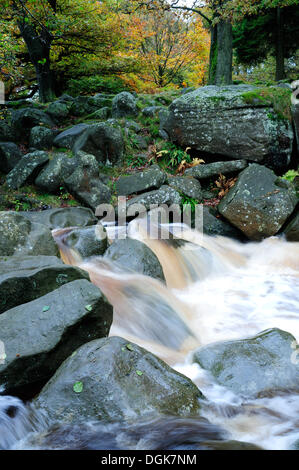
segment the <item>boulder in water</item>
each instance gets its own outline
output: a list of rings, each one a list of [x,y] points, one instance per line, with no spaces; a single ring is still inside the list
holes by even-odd
[[[119,265],[126,270],[132,271],[158,279],[164,280],[164,276],[161,264],[155,254],[143,243],[137,240],[126,238],[127,239],[114,241],[105,253],[104,258],[109,259]]]
[[[194,353],[193,359],[203,368],[208,370],[220,385],[227,387],[237,394],[247,398],[270,396],[278,391],[299,391],[299,362],[292,359],[295,349],[296,340],[290,333],[277,329],[269,329],[252,338],[234,341],[221,342],[202,347]]]
[[[34,402],[37,407],[46,411],[52,420],[70,424],[91,420],[114,421],[121,419],[129,419],[148,416],[154,413],[181,416],[193,416],[200,411],[200,400],[204,397],[191,380],[172,369],[162,361],[144,349],[119,337],[110,338],[92,341],[79,348],[74,354],[65,361],[46,385]]]
[[[72,227],[82,227],[94,225],[97,223],[97,219],[91,209],[82,207],[69,207],[67,208],[60,208],[50,209],[40,212],[19,212],[19,214],[28,219],[32,222],[40,224],[45,225],[50,229],[54,229]]]
[[[83,258],[87,258],[93,256],[99,256],[104,254],[107,248],[107,242],[108,244],[107,236],[105,228],[101,225],[97,225],[90,227],[78,228],[70,231],[70,233],[65,236],[63,241],[66,246],[70,248],[75,250]]]
[[[78,268],[64,265],[61,260],[53,256],[25,256],[0,258],[0,314],[19,305],[32,301],[57,289],[63,285],[78,279],[89,279],[88,274]]]
[[[0,337],[5,346],[5,359],[4,364],[0,365],[0,386],[6,394],[22,394],[24,387],[33,387],[39,384],[44,384],[54,373],[64,360],[83,344],[89,341],[107,336],[112,322],[112,307],[104,298],[100,290],[88,281],[83,279],[65,284],[58,289],[37,299],[9,310],[0,315]],[[76,383],[76,377],[72,378]]]

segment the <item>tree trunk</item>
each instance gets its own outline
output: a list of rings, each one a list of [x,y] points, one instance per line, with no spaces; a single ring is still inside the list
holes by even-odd
[[[283,16],[282,18],[283,13],[279,7],[277,7],[277,17],[276,25],[277,23],[276,45],[276,81],[283,80],[285,77],[284,53],[283,22]]]
[[[217,24],[211,27],[211,41],[210,56],[209,79],[209,84],[221,86],[222,85],[227,85],[232,84],[232,62],[233,48],[232,25],[226,21],[220,20]]]
[[[19,29],[28,49],[30,59],[34,66],[36,71],[37,79],[39,90],[39,98],[41,102],[46,102],[53,101],[55,97],[53,78],[50,66],[50,57],[51,39],[46,32],[38,34],[33,26],[23,21],[19,21]]]

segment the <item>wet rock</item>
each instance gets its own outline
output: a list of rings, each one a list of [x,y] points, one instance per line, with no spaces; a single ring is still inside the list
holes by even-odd
[[[4,364],[0,365],[0,385],[5,394],[20,393],[23,387],[46,382],[54,373],[64,360],[83,344],[89,341],[107,336],[112,322],[112,308],[104,299],[99,289],[86,280],[76,280],[61,287],[50,293],[30,302],[7,311],[0,316],[0,323],[1,339],[4,343],[6,356]]]
[[[38,174],[44,166],[49,160],[49,156],[47,152],[40,151],[36,151],[25,155],[7,176],[6,182],[8,187],[12,189],[17,189],[29,183],[33,183]]]
[[[252,164],[241,173],[235,185],[222,200],[218,207],[219,212],[223,216],[232,224],[243,232],[249,239],[258,240],[275,235],[295,209],[297,202],[296,192],[293,186],[289,182],[277,178],[273,171],[263,166],[255,164]]]
[[[241,232],[220,218],[220,216],[217,217],[217,211],[213,210],[207,206],[203,206],[203,232],[208,235],[215,236],[223,236],[240,240],[242,240],[245,238],[242,232]]]
[[[245,169],[248,165],[246,161],[242,160],[235,160],[237,161],[221,162],[217,162],[208,164],[204,164],[198,165],[192,168],[190,168],[185,171],[185,175],[194,177],[199,180],[208,178],[222,174],[224,175],[236,172],[239,172]]]
[[[57,193],[59,189],[66,179],[75,171],[77,164],[76,158],[70,158],[70,156],[64,153],[57,153],[52,156],[52,158],[39,174],[35,181],[35,185],[40,188],[48,192],[53,193]]]
[[[151,189],[159,188],[165,183],[166,179],[166,174],[160,169],[158,165],[154,165],[149,169],[126,176],[121,176],[118,180],[116,184],[116,191],[118,195],[127,195],[136,194]]]
[[[0,142],[0,171],[6,174],[10,172],[20,161],[22,159],[23,155],[17,145],[11,142]]]
[[[269,329],[252,338],[244,340],[221,342],[205,346],[196,351],[193,358],[195,362],[199,363],[202,368],[206,369],[211,373],[218,383],[230,389],[235,393],[244,397],[248,398],[268,396],[279,391],[299,391],[299,364],[292,360],[292,354],[295,350],[293,346],[296,342],[295,338],[289,333],[278,329]]]
[[[56,147],[69,149],[71,150],[76,140],[89,126],[86,124],[81,123],[74,126],[64,131],[56,136],[53,143]]]
[[[200,410],[200,400],[203,396],[191,380],[176,372],[163,362],[147,351],[134,344],[128,346],[128,340],[116,337],[93,341],[83,346],[64,362],[39,395],[35,402],[37,407],[46,411],[53,420],[70,424],[91,419],[106,421],[114,421],[118,419],[130,419],[156,413],[180,416],[194,416]],[[73,389],[77,383],[77,392]]]
[[[103,255],[107,248],[107,236],[105,228],[101,225],[94,225],[96,226],[82,228],[73,230],[68,234],[64,238],[64,244],[78,252],[82,258],[87,258],[92,256],[96,256]]]
[[[16,136],[22,140],[28,140],[30,133],[30,131],[33,127],[42,125],[52,128],[54,124],[50,116],[43,111],[39,109],[31,107],[23,108],[13,111],[12,116],[12,126],[16,134]]]
[[[137,116],[138,114],[137,101],[135,97],[131,93],[127,92],[121,92],[114,97],[112,103],[112,118],[119,118],[127,116]]]
[[[114,241],[110,247],[107,250],[104,256],[105,259],[108,259],[118,264],[127,271],[127,270],[132,271],[158,279],[165,280],[161,264],[155,254],[143,243],[137,240],[126,238],[127,239]]]
[[[83,152],[78,152],[76,156],[77,166],[74,172],[69,177],[65,179],[65,183],[69,191],[81,202],[94,210],[101,204],[110,202],[111,197],[111,193],[108,187],[99,180],[99,167],[96,158],[92,155],[87,154]]]
[[[30,145],[31,147],[39,150],[46,149],[51,149],[52,147],[55,134],[54,133],[51,129],[41,126],[36,126],[31,129],[30,136]]]
[[[78,279],[89,279],[88,274],[78,268],[65,265],[57,257],[45,256],[26,256],[12,257],[0,258],[0,314],[19,305],[29,302],[49,293],[59,288],[63,285]]]
[[[32,222],[25,217],[15,212],[0,212],[0,250],[1,256],[33,255],[34,256],[43,255],[50,256],[54,256],[58,255],[58,249],[54,241],[50,230],[42,224]]]
[[[169,186],[184,194],[189,197],[198,201],[202,199],[202,195],[201,184],[195,178],[187,176],[176,176],[172,177],[168,177],[168,182]]]
[[[91,209],[82,207],[70,207],[68,208],[62,208],[50,209],[40,212],[19,212],[19,214],[34,223],[45,225],[51,230],[59,228],[76,227],[83,227],[88,226],[95,225],[98,221]]]
[[[297,212],[292,219],[288,224],[284,230],[284,234],[287,240],[293,242],[299,242],[299,213],[297,209]]]
[[[94,155],[99,163],[110,165],[118,166],[122,165],[123,160],[124,144],[123,136],[120,128],[111,126],[107,123],[98,123],[89,126],[75,142],[73,146],[73,152],[76,154],[81,151]]]
[[[264,162],[272,168],[285,168],[290,162],[294,137],[290,121],[281,117],[273,108],[271,103],[264,99],[259,97],[259,89],[248,85],[233,85],[224,87],[210,86],[202,87],[175,100],[169,107],[168,115],[163,118],[162,129],[166,131],[172,140],[184,148],[188,146],[200,151],[206,152],[210,154],[217,154],[238,159],[243,159],[258,162]],[[279,93],[285,93],[288,101],[288,92],[282,89]]]

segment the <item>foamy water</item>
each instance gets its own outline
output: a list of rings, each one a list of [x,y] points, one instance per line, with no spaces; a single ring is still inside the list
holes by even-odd
[[[287,393],[268,398],[245,400],[224,387],[218,385],[210,374],[192,361],[192,352],[200,346],[222,341],[248,338],[270,328],[279,328],[291,333],[299,341],[299,243],[289,243],[281,238],[272,238],[260,243],[250,243],[244,244],[221,237],[211,238],[187,229],[180,235],[186,242],[178,246],[173,242],[148,239],[142,223],[132,223],[128,229],[130,236],[146,243],[158,257],[162,265],[167,285],[145,276],[125,271],[114,263],[98,257],[84,261],[64,244],[64,236],[68,230],[55,231],[54,236],[61,250],[63,260],[67,263],[77,265],[89,272],[92,282],[101,289],[114,308],[114,319],[110,334],[121,336],[144,347],[160,357],[177,370],[192,379],[209,401],[203,408],[203,416],[228,431],[231,439],[254,443],[266,449],[288,449],[299,437],[299,394]],[[15,440],[26,430],[21,427],[21,432],[16,433]],[[107,230],[111,239],[114,229]]]

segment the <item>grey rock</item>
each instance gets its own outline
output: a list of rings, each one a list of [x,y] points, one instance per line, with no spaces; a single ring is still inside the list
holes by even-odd
[[[19,148],[15,143],[9,142],[0,142],[0,171],[7,174],[8,173],[19,163],[23,156]]]
[[[19,305],[29,302],[49,293],[59,288],[63,285],[78,279],[89,279],[88,273],[77,268],[65,265],[57,257],[45,256],[26,256],[0,258],[0,314]]]
[[[0,212],[0,250],[1,256],[30,255],[37,256],[39,255],[54,256],[58,255],[58,249],[54,241],[50,230],[43,225],[32,222],[18,213],[12,212]]]
[[[186,176],[193,176],[199,180],[208,178],[219,175],[220,173],[224,175],[236,172],[239,172],[245,169],[248,165],[247,161],[241,160],[236,160],[234,161],[218,162],[207,164],[201,164],[194,167],[186,170],[185,173]]]
[[[90,115],[89,114],[89,119],[102,120],[107,120],[110,116],[111,112],[110,108],[106,107],[102,107],[104,108],[101,108]]]
[[[38,174],[46,163],[49,161],[49,157],[48,153],[41,151],[37,151],[25,155],[7,176],[6,182],[8,187],[12,189],[17,189],[27,184],[34,182]]]
[[[49,105],[46,111],[54,121],[58,123],[65,120],[68,116],[71,105],[67,102],[66,102],[58,100]]]
[[[203,232],[208,235],[213,236],[223,236],[240,240],[244,238],[244,234],[218,216],[216,211],[213,212],[211,209],[204,205],[203,210]]]
[[[184,194],[189,197],[198,201],[202,199],[202,197],[201,184],[195,178],[187,176],[176,176],[172,177],[168,177],[168,182],[169,186]]]
[[[19,212],[19,214],[34,223],[45,225],[51,230],[60,228],[75,227],[83,227],[95,225],[97,223],[97,219],[91,209],[82,207],[71,207],[67,208],[50,209],[40,212]]]
[[[3,120],[1,121],[0,122],[0,141],[6,142],[10,142],[15,140],[15,138],[13,130],[9,124]]]
[[[147,107],[142,110],[142,114],[147,117],[153,117],[161,110],[161,106],[149,106],[151,107]]]
[[[126,238],[127,239],[114,241],[104,254],[104,259],[109,259],[118,264],[127,271],[127,270],[132,271],[155,278],[161,280],[165,280],[161,264],[155,254],[143,243],[137,240]]]
[[[97,106],[93,105],[90,100],[90,97],[86,96],[79,96],[74,99],[70,109],[70,115],[78,116],[79,117],[87,115],[92,113],[96,111],[97,110]]]
[[[79,253],[82,258],[87,258],[92,256],[96,256],[103,255],[107,248],[108,243],[107,238],[107,234],[105,229],[101,224],[93,226],[75,229],[66,235],[63,240],[63,244]]]
[[[128,195],[140,193],[150,189],[159,188],[165,183],[166,179],[166,174],[160,169],[158,165],[154,165],[149,169],[126,176],[121,176],[118,180],[116,184],[116,191],[118,195]]]
[[[141,132],[142,128],[141,125],[134,121],[130,120],[129,120],[125,122],[125,129],[131,130],[137,134],[140,132]]]
[[[107,336],[112,322],[112,308],[104,299],[99,289],[86,280],[77,280],[62,286],[53,292],[30,302],[7,311],[0,316],[0,323],[1,339],[5,345],[6,356],[4,364],[0,365],[0,385],[6,394],[10,394],[22,391],[23,387],[47,382],[63,361],[68,357],[80,346],[89,341]]]
[[[76,140],[89,126],[86,124],[81,123],[74,126],[64,131],[56,136],[53,143],[56,147],[61,148],[65,148],[71,150]]]
[[[155,208],[151,206],[164,205],[171,206],[172,204],[179,205],[181,204],[181,197],[177,191],[167,185],[163,185],[159,190],[155,190],[142,194],[131,199],[127,201],[127,209],[131,209],[131,213],[134,209],[130,206],[137,205],[142,206],[147,210],[145,211]],[[132,216],[134,214],[129,214]]]
[[[30,108],[23,108],[13,111],[12,116],[12,127],[15,132],[17,137],[23,140],[28,140],[30,133],[30,131],[33,127],[42,125],[52,128],[54,124],[50,116],[40,109],[34,108],[28,107]]]
[[[299,365],[291,362],[292,349],[292,345],[295,339],[290,333],[277,329],[269,329],[252,338],[234,341],[221,342],[202,347],[194,353],[193,359],[200,364],[201,367],[207,370],[211,373],[218,383],[230,389],[237,394],[241,395],[248,398],[268,396],[273,392],[282,391],[299,390]]]
[[[288,223],[283,232],[287,240],[293,242],[299,242],[299,213],[297,209],[296,215],[295,213],[293,218],[292,216],[292,220]]]
[[[114,97],[112,103],[112,118],[119,118],[127,116],[137,116],[138,114],[137,101],[135,97],[131,93],[127,92],[121,92]]]
[[[286,181],[278,178],[273,171],[263,166],[255,164],[250,164],[240,175],[235,185],[222,200],[218,207],[220,214],[241,231],[250,239],[255,240],[260,240],[266,237],[275,235],[280,229],[294,210],[298,201],[294,187]]]
[[[111,193],[108,187],[99,180],[99,169],[97,159],[92,155],[90,155],[83,152],[77,152],[77,166],[74,172],[69,177],[65,179],[65,183],[69,191],[81,202],[94,210],[101,204],[110,202],[111,197]]]
[[[73,146],[73,151],[76,155],[80,150],[95,156],[98,162],[105,165],[121,166],[123,162],[124,144],[123,136],[120,128],[114,127],[106,123],[98,123],[88,127],[76,141]]]
[[[54,132],[50,129],[42,126],[36,126],[31,129],[29,142],[31,147],[32,147],[39,150],[47,149],[51,149],[53,145],[54,136],[55,136]]]
[[[169,134],[171,140],[183,147],[189,146],[197,150],[233,158],[265,163],[273,168],[284,168],[289,164],[291,156],[293,143],[293,133],[291,123],[286,119],[281,119],[270,105],[264,104],[258,99],[249,105],[243,95],[258,88],[245,85],[222,86],[224,87],[210,86],[202,87],[177,99],[170,105],[167,116],[162,117],[161,127]]]
[[[77,160],[74,158],[70,158],[67,154],[63,153],[55,153],[49,162],[39,174],[35,181],[35,185],[40,188],[48,192],[52,193],[56,193],[67,178],[75,171],[77,164]]]
[[[147,351],[134,344],[127,348],[128,341],[117,337],[92,341],[78,349],[75,354],[65,361],[41,392],[35,402],[35,406],[42,410],[46,411],[52,420],[66,423],[84,422],[91,419],[106,421],[114,421],[120,419],[130,419],[155,414],[183,416],[194,416],[200,409],[200,399],[204,397],[191,380],[178,373]],[[76,382],[81,382],[83,387],[82,393],[75,393],[73,387]]]

